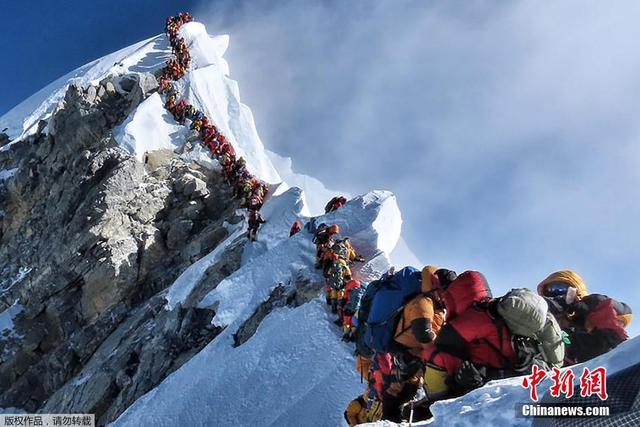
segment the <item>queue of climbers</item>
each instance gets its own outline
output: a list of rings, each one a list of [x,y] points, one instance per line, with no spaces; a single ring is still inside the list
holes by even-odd
[[[583,362],[611,350],[628,338],[626,330],[633,317],[629,306],[605,295],[588,293],[585,282],[576,272],[560,271],[551,274],[537,286],[537,293],[527,289],[514,289],[499,297],[493,296],[486,278],[475,270],[458,274],[450,269],[427,266],[420,270],[408,266],[396,272],[393,268],[369,284],[360,282],[352,272],[353,263],[366,261],[356,251],[348,237],[341,236],[339,224],[321,224],[311,229],[316,250],[316,268],[321,269],[326,282],[326,302],[337,317],[335,323],[341,327],[343,340],[356,342],[356,370],[366,384],[365,392],[351,401],[344,414],[349,425],[386,419],[393,422],[425,420],[430,417],[429,405],[438,400],[458,396],[481,386],[490,380],[528,374],[534,365],[545,370]],[[180,26],[193,20],[190,14],[183,13],[167,19],[166,31],[175,57],[169,59],[158,80],[160,93],[165,96],[165,107],[180,124],[188,122],[202,143],[222,166],[224,177],[243,207],[248,209],[249,239],[256,240],[259,226],[266,221],[259,214],[269,187],[248,171],[245,160],[237,156],[231,144],[207,116],[179,96],[173,82],[184,76],[192,62],[187,44],[179,35]],[[348,200],[337,195],[326,204],[325,214],[342,208]],[[299,220],[291,226],[290,236],[296,235],[303,227]]]
[[[198,139],[210,152],[213,158],[217,160],[222,168],[224,179],[232,189],[234,197],[240,200],[240,206],[248,210],[248,216],[249,230],[247,235],[250,240],[256,240],[258,227],[265,222],[259,212],[269,189],[267,184],[250,173],[246,165],[246,160],[242,157],[238,157],[231,143],[209,119],[204,113],[192,105],[185,99],[178,100],[179,94],[173,82],[179,79],[185,75],[191,63],[191,56],[185,40],[179,36],[179,29],[185,24],[194,20],[189,13],[183,12],[174,17],[167,18],[165,30],[172,48],[173,57],[168,60],[158,79],[160,93],[166,97],[164,105],[178,123],[185,124],[188,119],[190,123],[190,128],[198,134]]]
[[[529,374],[534,366],[546,370],[583,362],[609,351],[628,338],[626,331],[633,315],[629,306],[605,295],[588,294],[586,284],[576,272],[560,271],[551,274],[537,286],[537,292],[527,289],[513,289],[503,296],[494,297],[485,277],[477,271],[465,271],[459,275],[449,269],[426,266],[421,271],[409,266],[397,271],[392,269],[368,285],[358,283],[362,292],[346,294],[344,316],[350,316],[349,323],[355,325],[356,369],[367,384],[364,393],[350,402],[344,414],[349,426],[383,419],[395,422],[424,420],[430,417],[429,405],[438,400],[460,396],[492,380]]]

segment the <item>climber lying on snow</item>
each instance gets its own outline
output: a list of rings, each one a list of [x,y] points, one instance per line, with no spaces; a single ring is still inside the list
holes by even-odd
[[[397,422],[409,416],[402,409],[410,407],[416,420],[429,418],[429,405],[437,400],[461,395],[494,379],[529,374],[534,364],[544,370],[587,359],[610,349],[626,338],[625,328],[631,320],[631,311],[627,305],[602,295],[587,295],[586,287],[577,274],[570,272],[555,272],[538,286],[539,295],[528,289],[514,289],[500,298],[493,298],[486,279],[480,272],[468,271],[457,276],[454,271],[427,266],[422,272],[410,267],[388,274],[369,284],[361,298],[357,313],[356,342],[357,364],[362,376],[363,360],[374,360],[382,355],[391,355],[392,364],[390,380],[375,383],[381,388],[376,395],[382,402],[382,418]],[[350,403],[346,416],[351,415],[362,399],[356,399]],[[368,421],[376,420],[374,411]]]

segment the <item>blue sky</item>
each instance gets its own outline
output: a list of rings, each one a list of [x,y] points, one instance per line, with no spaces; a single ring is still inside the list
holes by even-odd
[[[3,56],[0,87],[2,95],[0,99],[0,115],[55,79],[80,66],[106,54],[163,31],[164,21],[167,16],[191,8],[198,3],[194,1],[142,0],[125,1],[121,0],[73,0],[57,1],[40,0],[27,2],[17,1],[3,1],[1,8],[4,19],[0,31],[0,50]]]
[[[227,57],[245,103],[251,107],[266,147],[295,159],[296,170],[318,177],[328,186],[359,194],[375,187],[395,191],[404,217],[404,238],[422,261],[464,270],[475,269],[485,273],[497,294],[516,286],[533,287],[554,269],[574,269],[584,276],[592,292],[611,294],[639,310],[640,212],[640,121],[640,54],[635,45],[640,4],[566,1],[552,3],[475,1],[466,3],[463,12],[444,2],[390,1],[254,1],[204,2],[67,2],[64,11],[43,1],[38,7],[8,4],[10,18],[1,30],[0,45],[13,66],[3,68],[0,114],[56,77],[93,59],[161,31],[166,15],[188,8],[214,33],[229,32],[232,40]],[[636,321],[631,332],[640,331]]]

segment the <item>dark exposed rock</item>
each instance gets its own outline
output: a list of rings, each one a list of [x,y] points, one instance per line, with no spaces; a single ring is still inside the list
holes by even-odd
[[[24,308],[14,319],[15,333],[0,336],[0,406],[20,407],[30,412],[95,413],[100,426],[114,419],[135,400],[192,357],[221,331],[210,324],[214,311],[192,307],[189,300],[172,310],[165,308],[164,291],[184,269],[215,248],[229,234],[223,222],[236,223],[243,218],[235,215],[237,207],[220,173],[183,162],[173,153],[166,152],[144,165],[114,144],[112,132],[143,99],[158,88],[154,76],[139,74],[104,80],[93,87],[70,86],[48,123],[38,127],[38,132],[0,152],[0,169],[17,169],[12,178],[0,182],[0,312],[17,302]],[[240,266],[243,240],[231,246],[194,289],[194,295],[203,295]]]
[[[282,284],[278,284],[271,292],[268,299],[259,305],[255,312],[244,322],[234,334],[234,346],[239,346],[243,344],[253,336],[260,324],[274,309],[287,306],[296,307],[308,302],[319,295],[322,289],[322,285],[313,283],[307,278],[300,274],[286,285]]]

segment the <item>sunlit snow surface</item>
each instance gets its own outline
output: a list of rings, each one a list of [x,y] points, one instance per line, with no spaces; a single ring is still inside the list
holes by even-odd
[[[353,366],[353,345],[340,342],[340,332],[320,298],[296,308],[279,308],[265,318],[252,338],[237,348],[233,348],[233,335],[278,284],[302,275],[320,283],[322,279],[313,267],[314,249],[309,232],[303,230],[292,238],[288,237],[289,226],[296,219],[309,220],[310,215],[319,215],[328,199],[338,193],[327,189],[318,180],[294,172],[290,159],[266,151],[258,135],[250,108],[241,103],[238,84],[229,77],[229,67],[223,56],[229,44],[228,36],[210,37],[202,24],[189,23],[181,31],[192,53],[192,68],[176,85],[181,96],[206,113],[231,141],[255,175],[273,184],[281,182],[261,211],[267,222],[260,230],[258,242],[246,244],[241,267],[195,304],[215,309],[214,324],[226,329],[190,361],[133,404],[114,424],[119,425],[228,425],[327,426],[344,425],[342,413],[348,402],[365,389]],[[141,42],[92,62],[64,76],[35,94],[0,118],[0,129],[6,128],[13,143],[36,130],[39,119],[46,120],[63,96],[69,83],[94,84],[107,76],[135,72],[154,72],[162,67],[170,52],[165,35],[161,35]],[[364,280],[371,280],[389,267],[388,253],[398,246],[412,256],[400,238],[401,216],[394,196],[390,192],[376,191],[352,199],[345,207],[333,213],[317,218],[317,222],[337,223],[359,251],[372,260],[357,268],[357,274]],[[515,404],[528,401],[528,393],[517,378],[490,384],[461,398],[433,404],[434,417],[430,426],[531,425],[531,419],[515,417]],[[145,152],[180,147],[189,131],[164,110],[161,96],[149,96],[114,132],[114,137],[123,148],[142,161]],[[230,235],[222,245],[183,272],[166,293],[168,310],[187,303],[207,268],[219,260],[227,246],[242,238],[247,228],[241,224],[229,227]],[[634,339],[610,353],[587,364],[591,367],[603,365],[612,373],[636,363],[640,358],[640,341]],[[0,328],[10,334],[20,306],[16,304],[0,315]],[[9,180],[18,171],[12,169],[0,171],[0,179]],[[185,154],[203,163],[204,150]]]
[[[240,347],[233,348],[233,335],[280,282],[285,283],[301,273],[315,281],[323,280],[313,267],[315,248],[311,241],[311,234],[303,230],[292,238],[288,238],[289,216],[298,214],[301,206],[300,190],[293,188],[269,200],[263,209],[268,222],[255,245],[265,245],[269,250],[258,250],[247,259],[241,268],[224,280],[198,304],[202,307],[216,308],[213,323],[226,329],[196,356],[152,391],[135,402],[114,424],[119,425],[176,425],[180,420],[200,425],[247,425],[310,426],[339,425],[343,422],[342,409],[346,403],[361,392],[363,386],[354,370],[353,345],[340,342],[341,330],[331,323],[333,319],[319,298],[296,308],[283,308],[271,313],[261,324],[256,334]],[[398,237],[383,235],[372,226],[378,219],[390,221],[389,211],[397,208],[393,194],[386,192],[373,192],[350,201],[345,207],[319,220],[325,220],[341,224],[344,234],[351,236],[355,246],[365,254],[376,255],[380,241],[386,242]],[[366,274],[376,277],[390,265],[377,257],[378,262],[363,266]],[[179,279],[170,290],[172,305],[182,302],[176,297],[188,295],[178,287],[192,285]],[[398,229],[391,224],[385,230]]]
[[[109,75],[119,75],[131,72],[153,72],[161,68],[170,54],[167,38],[162,34],[130,46],[91,62],[67,74],[51,83],[13,108],[0,118],[0,129],[9,128],[6,132],[11,140],[17,140],[36,131],[38,121],[47,119],[59,101],[63,99],[68,85],[74,83],[84,86],[95,84]]]

